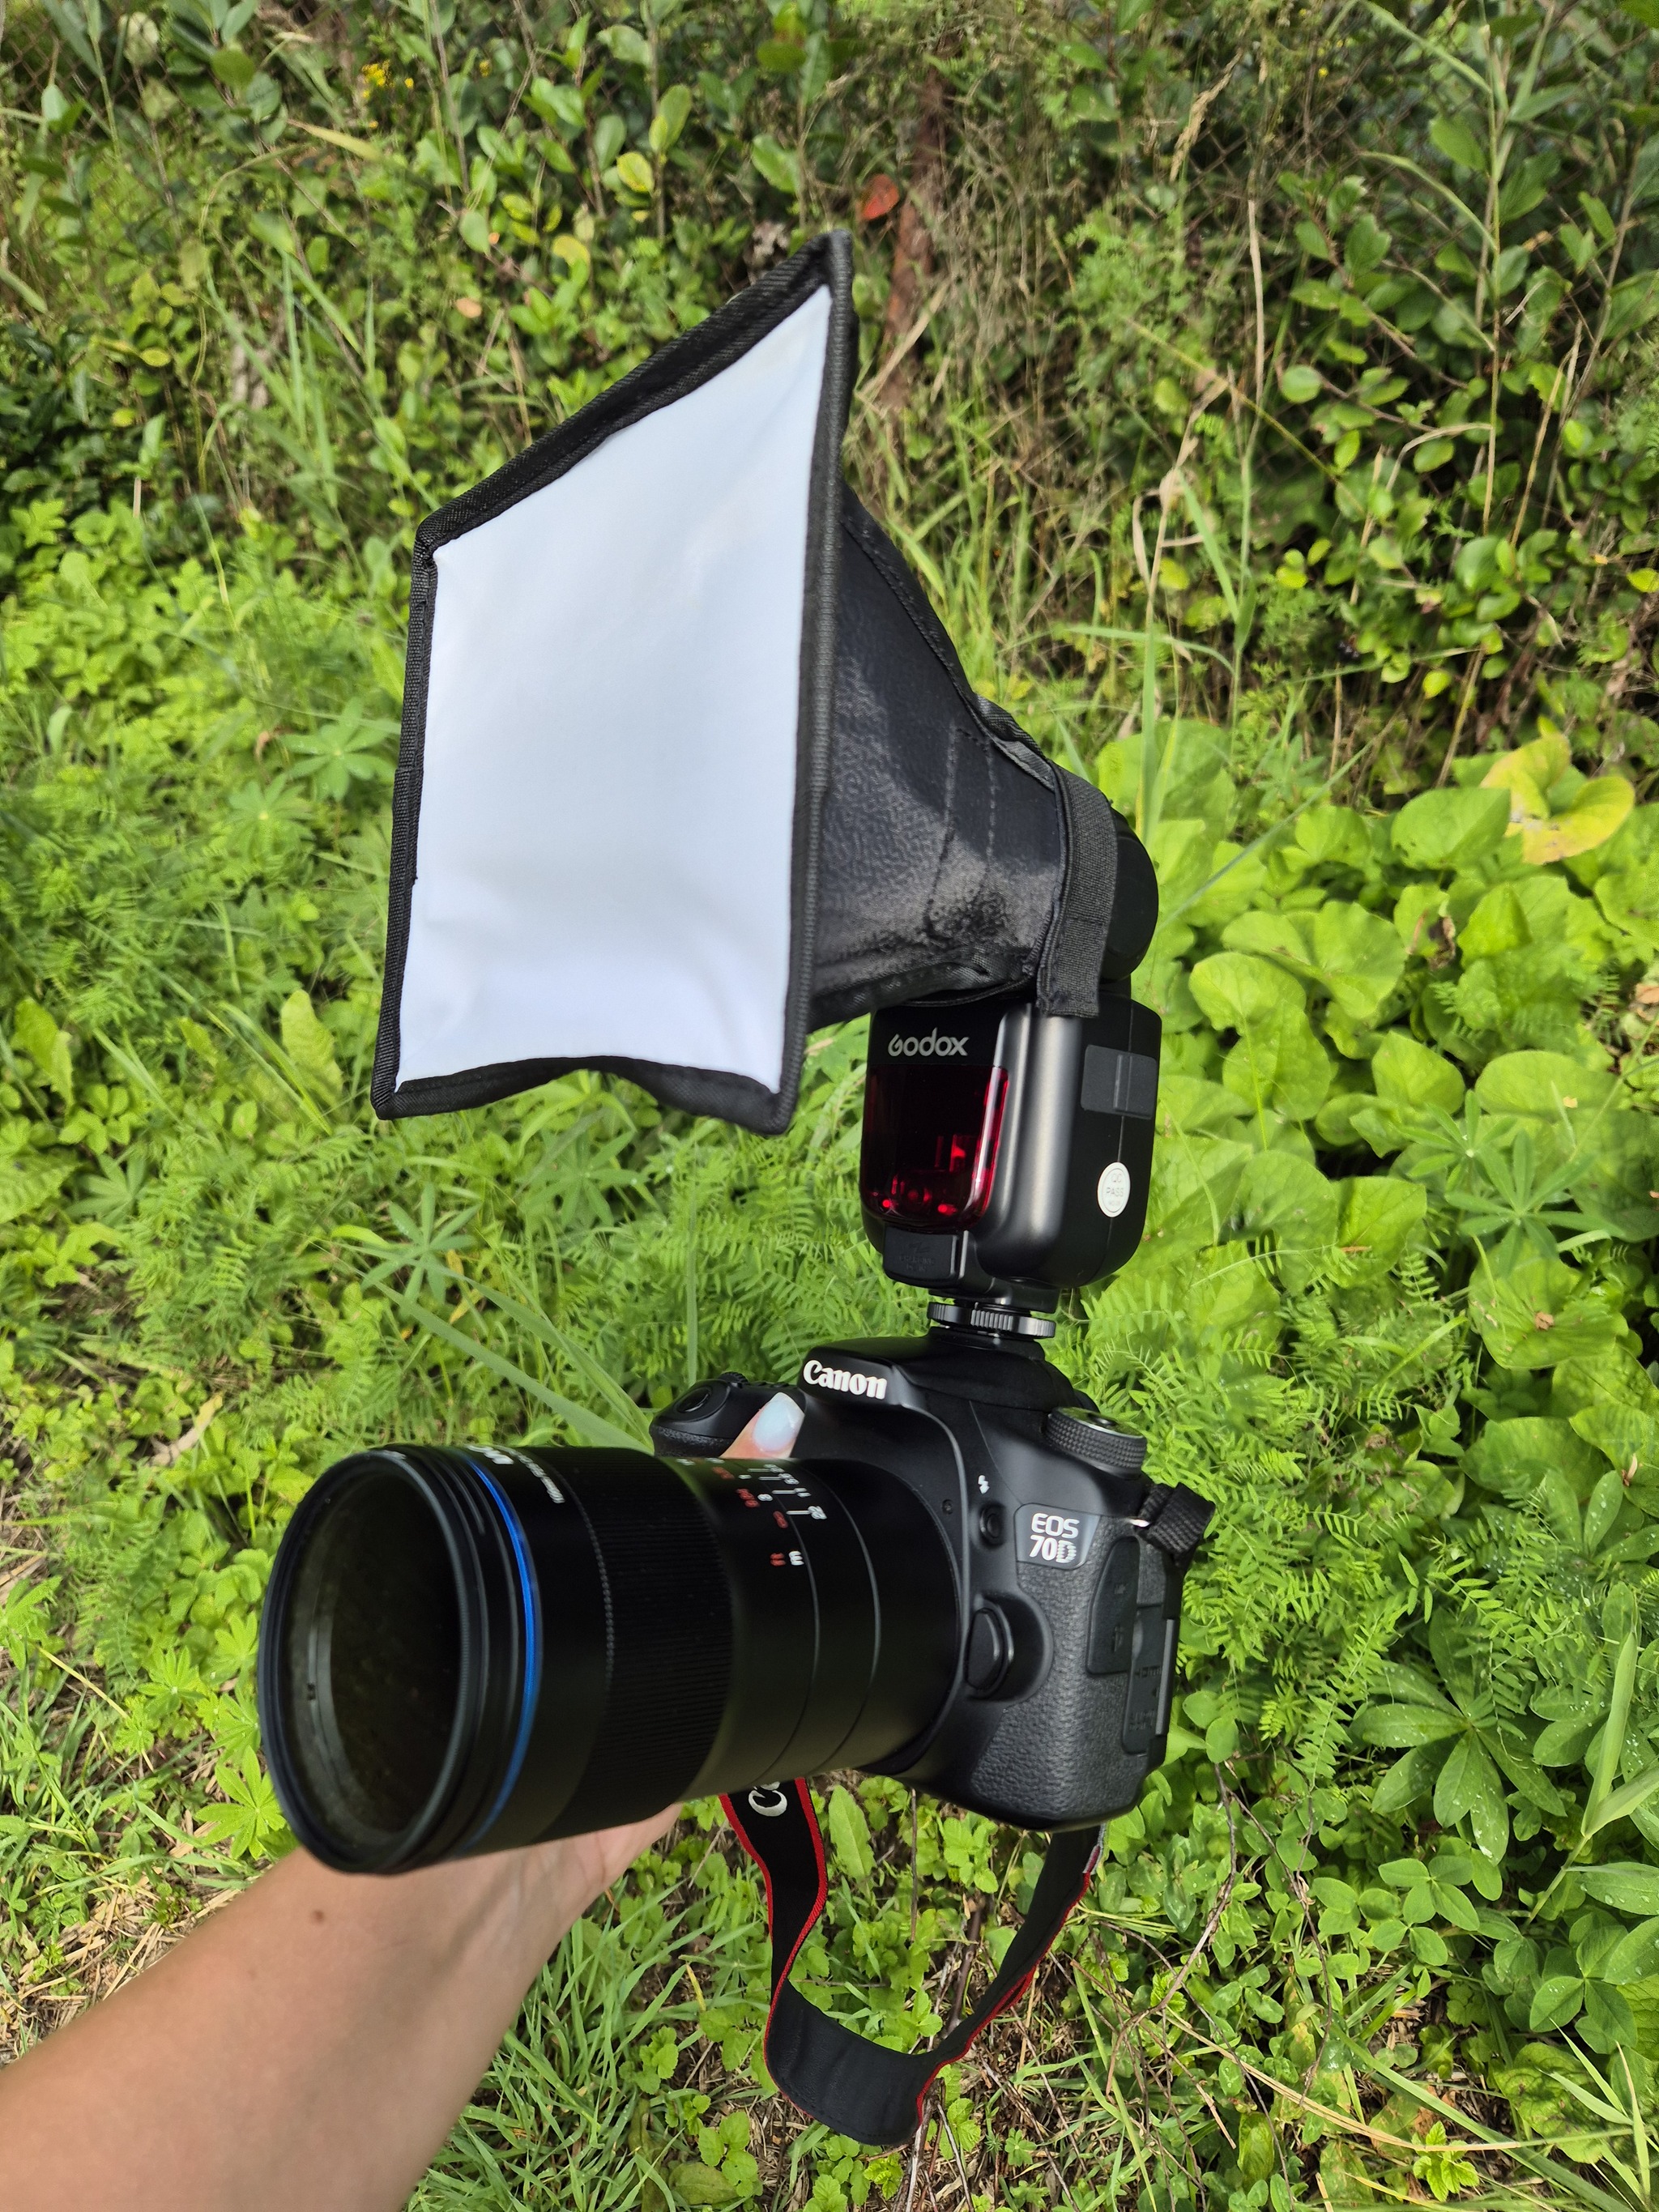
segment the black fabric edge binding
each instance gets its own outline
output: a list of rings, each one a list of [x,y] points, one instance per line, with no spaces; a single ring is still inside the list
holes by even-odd
[[[788,1983],[789,1970],[826,1902],[827,1875],[821,1836],[805,1781],[796,1780],[722,1801],[735,1832],[763,1875],[771,1942],[771,1999],[764,2037],[766,2064],[778,2085],[803,2112],[854,2140],[887,2148],[906,2142],[921,2125],[927,2094],[941,2069],[961,2057],[981,2031],[1021,1996],[1088,1885],[1098,1859],[1103,1832],[1097,1827],[1063,1832],[1052,1837],[1029,1911],[979,2005],[928,2048],[906,2052],[875,2045],[818,2010]],[[755,1800],[776,1796],[781,1802],[763,1811]]]
[[[820,236],[636,368],[492,475],[422,521],[416,535],[398,764],[394,786],[386,967],[371,1090],[373,1109],[383,1120],[485,1105],[580,1066],[625,1074],[669,1106],[718,1116],[765,1134],[781,1132],[793,1112],[808,1020],[816,902],[815,866],[833,719],[841,442],[849,407],[853,366],[850,239],[840,230]],[[556,481],[616,433],[701,388],[797,311],[821,286],[830,292],[830,315],[809,486],[792,891],[792,943],[781,1087],[774,1091],[750,1077],[633,1060],[584,1059],[501,1063],[399,1085],[400,1011],[415,879],[438,548]]]
[[[771,1111],[780,1096],[755,1079],[725,1072],[668,1066],[612,1056],[537,1060],[495,1064],[443,1077],[416,1079],[398,1087],[387,1109],[376,1109],[386,1119],[465,1109],[500,1101],[580,1069],[617,1075],[649,1091],[662,1104],[693,1114],[718,1115],[765,1133],[776,1133],[761,1118]]]

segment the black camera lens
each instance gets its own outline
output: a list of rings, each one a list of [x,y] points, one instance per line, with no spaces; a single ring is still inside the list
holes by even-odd
[[[937,1525],[902,1480],[854,1462],[807,1466],[665,1461],[631,1452],[418,1449],[364,1453],[329,1470],[299,1508],[276,1560],[260,1637],[259,1698],[265,1748],[279,1802],[299,1840],[325,1862],[345,1869],[391,1871],[641,1818],[678,1797],[728,1792],[832,1766],[883,1764],[926,1731],[951,1692],[961,1636],[955,1574]]]

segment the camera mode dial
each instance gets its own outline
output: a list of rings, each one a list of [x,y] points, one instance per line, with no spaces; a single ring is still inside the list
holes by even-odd
[[[1128,1475],[1141,1473],[1146,1455],[1146,1441],[1138,1434],[1120,1430],[1105,1421],[1061,1410],[1050,1412],[1044,1426],[1044,1438],[1053,1448],[1111,1474]]]

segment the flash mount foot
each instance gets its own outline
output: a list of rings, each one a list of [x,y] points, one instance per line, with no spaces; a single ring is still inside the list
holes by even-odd
[[[1051,1319],[1008,1306],[986,1304],[938,1301],[928,1304],[928,1321],[941,1326],[970,1328],[989,1334],[1030,1339],[1051,1339],[1056,1334],[1056,1323]]]

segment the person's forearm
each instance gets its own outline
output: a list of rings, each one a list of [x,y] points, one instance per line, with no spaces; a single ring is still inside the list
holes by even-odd
[[[91,2206],[132,2212],[392,2212],[404,2203],[482,2075],[537,1971],[586,1904],[647,1842],[659,1821],[637,1829],[385,1877],[337,1875],[297,1851],[188,1936],[156,1966],[0,2073],[0,2212],[87,2212]]]

